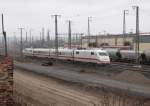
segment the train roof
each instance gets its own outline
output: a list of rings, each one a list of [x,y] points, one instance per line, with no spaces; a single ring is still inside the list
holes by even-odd
[[[107,52],[104,50],[99,48],[91,49],[74,49],[62,48],[57,49],[60,51],[73,51],[71,50],[80,51],[86,51],[93,52],[91,51],[96,52],[96,51],[103,52]],[[54,50],[56,49],[46,48],[25,48],[25,50],[30,50],[39,51],[37,50],[44,51]]]

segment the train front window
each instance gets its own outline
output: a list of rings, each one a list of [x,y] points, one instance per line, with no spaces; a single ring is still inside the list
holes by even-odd
[[[94,55],[94,52],[91,52],[91,55]]]
[[[102,56],[108,56],[108,54],[103,52],[99,52],[99,55]]]

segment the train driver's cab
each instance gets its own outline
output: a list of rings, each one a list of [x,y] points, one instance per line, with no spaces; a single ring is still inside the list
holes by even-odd
[[[100,61],[105,62],[110,62],[109,54],[107,52],[103,51],[99,51],[97,54],[97,56],[98,56]]]

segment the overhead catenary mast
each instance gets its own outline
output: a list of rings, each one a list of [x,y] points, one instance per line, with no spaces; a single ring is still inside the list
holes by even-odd
[[[72,42],[71,41],[71,21],[69,19],[68,24],[68,48],[71,49]]]
[[[128,14],[129,10],[124,10],[123,13],[123,42],[125,45],[126,37],[126,15]]]
[[[90,35],[91,37],[90,32],[90,21],[92,21],[90,16],[89,18],[88,16],[88,44],[90,44]]]
[[[28,34],[26,30],[26,43],[28,43]]]
[[[8,54],[7,49],[7,40],[6,33],[4,29],[4,24],[3,13],[2,16],[2,31],[4,38],[5,51],[5,56],[9,55]]]
[[[30,44],[29,44],[31,48],[32,44],[32,29],[30,29]]]
[[[19,28],[20,30],[20,57],[23,58],[23,41],[22,36],[22,32],[24,28]]]
[[[139,56],[140,56],[139,51],[139,44],[140,40],[139,31],[139,6],[133,6],[133,9],[136,9],[136,30],[135,43],[136,43],[135,48],[137,58],[136,59],[136,63],[139,64],[140,63]]]
[[[50,32],[51,31],[47,30],[47,42],[49,49],[50,47]]]
[[[60,15],[53,15],[51,16],[55,18],[55,50],[56,58],[58,58],[58,17],[60,17]]]
[[[32,36],[32,46],[34,49],[34,36]]]
[[[45,38],[45,30],[46,29],[42,28],[42,45],[44,48]]]
[[[41,44],[39,44],[41,48],[42,46],[42,33],[40,31],[40,41],[39,39],[40,43]]]

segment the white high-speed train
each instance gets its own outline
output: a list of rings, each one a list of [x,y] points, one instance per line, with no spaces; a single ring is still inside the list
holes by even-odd
[[[105,50],[99,49],[81,50],[83,49],[80,50],[76,49],[58,49],[58,59],[63,60],[76,61],[89,63],[104,64],[110,64],[110,59],[108,54]],[[39,48],[27,48],[23,50],[23,52],[25,56],[38,57],[45,58],[56,59],[56,53],[55,49],[51,49]]]

